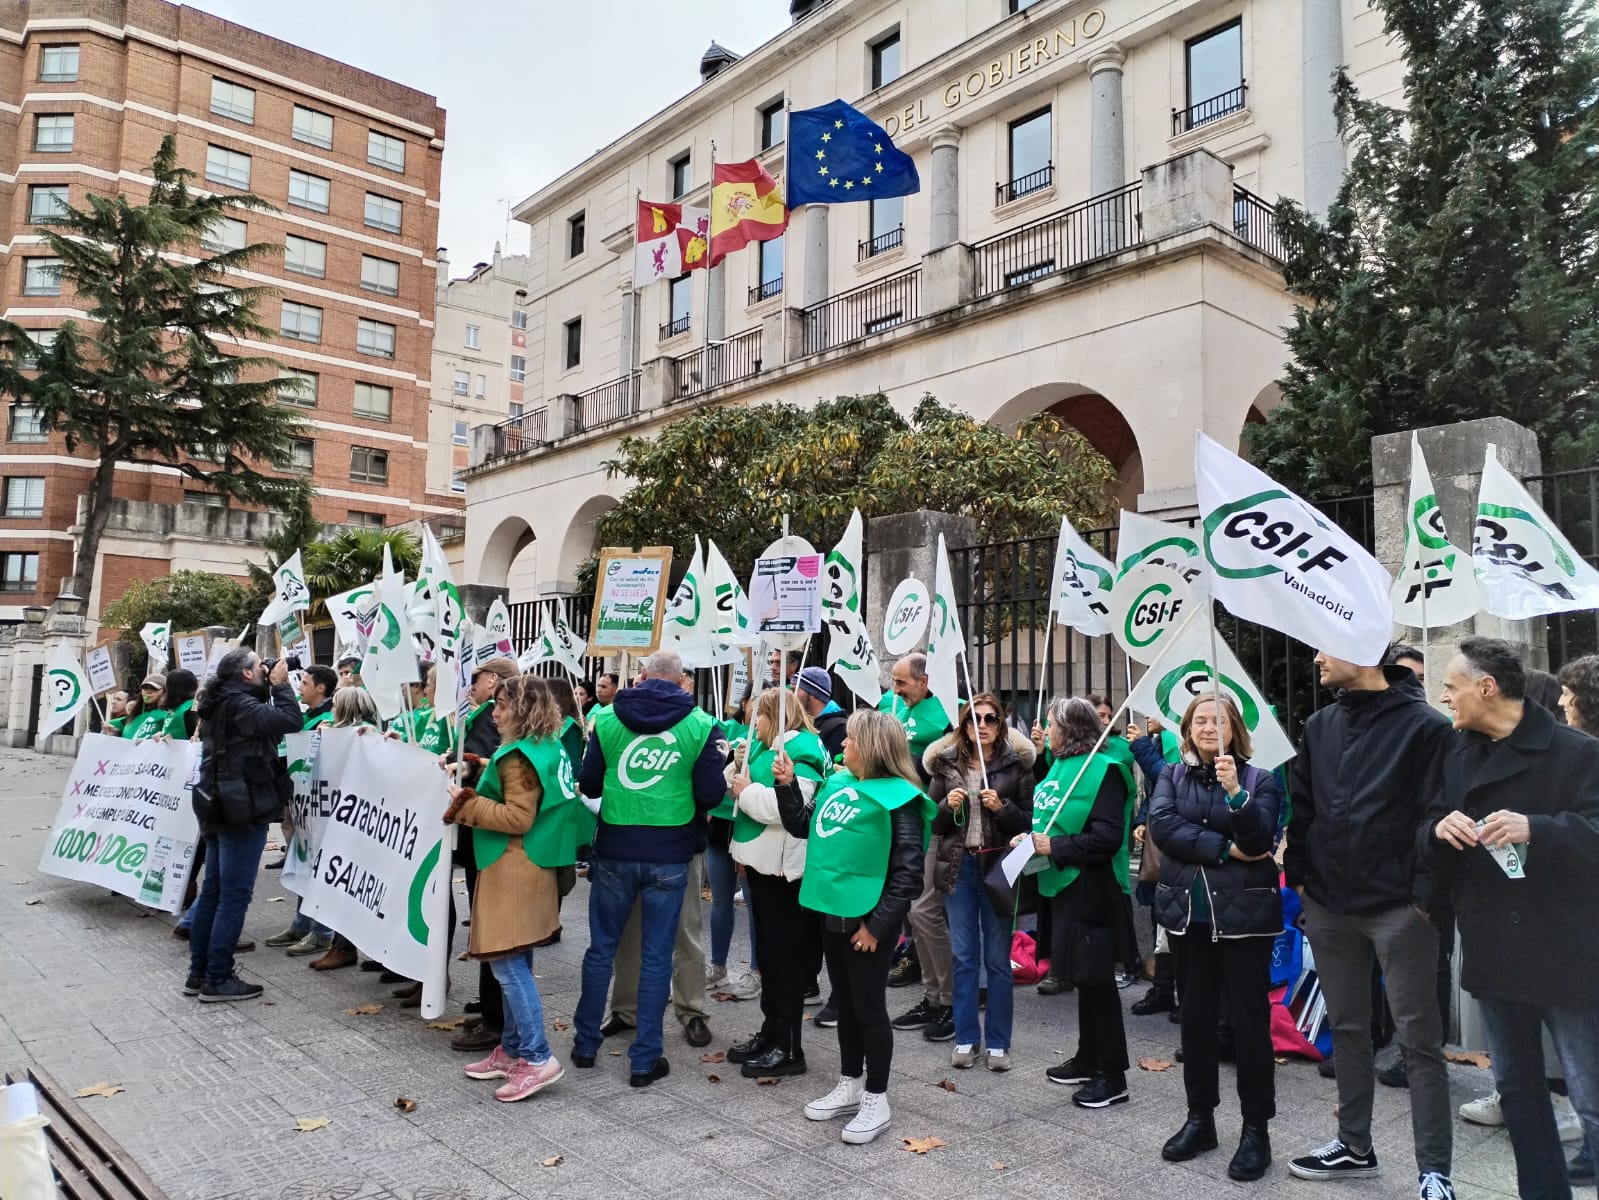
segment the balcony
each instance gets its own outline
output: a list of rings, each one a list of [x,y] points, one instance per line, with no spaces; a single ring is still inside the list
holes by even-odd
[[[863,262],[872,257],[902,246],[904,239],[904,227],[901,225],[893,229],[858,243],[858,262]]]
[[[756,327],[719,342],[713,343],[672,359],[672,399],[681,400],[722,385],[753,377],[761,371],[761,327]]]
[[[688,332],[691,327],[691,315],[685,314],[659,326],[658,341],[665,341],[671,338]]]
[[[784,277],[780,275],[773,279],[764,281],[756,286],[749,289],[748,296],[748,305],[752,306],[781,295],[783,291]]]
[[[1286,260],[1286,253],[1276,222],[1275,207],[1245,188],[1234,186],[1233,227],[1235,236],[1279,261]]]
[[[996,193],[995,208],[1000,207],[1029,194],[1051,186],[1053,182],[1053,164],[1049,163],[1042,168],[1027,174],[996,185]]]
[[[918,317],[921,268],[919,264],[913,268],[841,294],[803,310],[803,355],[817,354],[871,336]]]
[[[1173,138],[1227,115],[1245,109],[1247,99],[1247,83],[1241,79],[1239,86],[1219,95],[1182,109],[1172,109]]]
[[[623,377],[578,394],[578,422],[582,432],[599,429],[626,419],[639,411],[641,373],[633,372]]]
[[[1134,183],[1085,201],[974,245],[973,251],[977,297],[983,297],[1010,289],[1121,251],[1142,241],[1140,203],[1141,183]]]

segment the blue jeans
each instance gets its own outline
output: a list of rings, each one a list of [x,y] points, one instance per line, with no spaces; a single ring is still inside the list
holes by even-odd
[[[312,934],[322,938],[328,938],[332,936],[334,931],[328,927],[317,922],[303,912],[303,898],[297,903],[296,914],[290,926],[291,931],[302,937]]]
[[[663,1052],[663,1017],[669,994],[677,926],[688,875],[688,864],[606,859],[595,856],[590,862],[590,945],[583,957],[581,992],[574,1019],[575,1028],[574,1053],[593,1057],[602,1045],[601,1029],[617,946],[636,902],[641,906],[641,946],[636,1035],[628,1051],[632,1073],[641,1075],[652,1070]]]
[[[710,917],[711,945],[710,964],[726,967],[729,954],[735,919],[735,891],[743,890],[750,940],[750,970],[759,972],[753,908],[749,900],[747,881],[741,880],[737,873],[737,866],[728,850],[712,846],[707,849],[706,860],[707,874],[713,897]]]
[[[234,952],[253,893],[268,832],[268,825],[260,824],[244,827],[226,827],[205,835],[206,863],[202,886],[193,908],[190,943],[191,957],[189,975],[218,986],[234,974]]]
[[[1541,1027],[1548,1028],[1563,1067],[1572,1105],[1582,1120],[1589,1145],[1599,1144],[1599,1006],[1575,1007],[1536,1006],[1522,1002],[1491,997],[1478,997],[1487,1035],[1494,1074],[1517,1171],[1519,1195],[1525,1200],[1570,1200],[1571,1192],[1547,1084]]]
[[[511,957],[492,960],[488,964],[496,980],[500,983],[504,999],[504,1026],[501,1038],[502,1048],[514,1059],[523,1059],[535,1065],[543,1063],[551,1057],[551,1050],[546,1037],[541,999],[532,971],[532,950]]]
[[[952,998],[957,1044],[972,1045],[985,1044],[991,1050],[1009,1051],[1012,1035],[1014,1000],[1010,955],[1011,923],[997,914],[985,893],[982,880],[983,858],[964,852],[954,891],[944,896],[953,962]],[[986,969],[988,993],[985,1023],[979,1010],[980,977]]]

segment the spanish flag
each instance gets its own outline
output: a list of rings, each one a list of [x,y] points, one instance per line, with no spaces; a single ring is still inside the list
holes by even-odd
[[[788,212],[776,183],[756,159],[738,163],[715,163],[710,201],[711,264],[715,265],[728,254],[752,242],[772,240],[784,234],[788,220]]]

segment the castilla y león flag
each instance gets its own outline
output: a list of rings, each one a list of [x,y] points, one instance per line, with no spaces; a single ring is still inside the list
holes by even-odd
[[[737,163],[714,164],[710,206],[711,264],[715,265],[728,254],[752,242],[772,240],[782,235],[788,222],[788,212],[776,183],[757,159]]]
[[[640,200],[638,204],[635,246],[635,286],[644,287],[656,280],[676,278],[686,271],[708,267],[709,219],[707,210],[688,208],[679,204],[652,202]]]

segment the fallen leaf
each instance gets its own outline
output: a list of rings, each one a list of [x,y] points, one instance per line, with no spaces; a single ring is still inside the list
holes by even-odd
[[[385,1007],[379,1003],[370,1003],[361,1005],[345,1010],[345,1016],[370,1015],[378,1013]]]
[[[948,1144],[935,1136],[917,1138],[902,1138],[902,1148],[918,1155],[924,1155],[937,1148],[944,1147]]]
[[[309,1132],[324,1128],[331,1124],[331,1117],[315,1117],[313,1118],[297,1118],[294,1127],[296,1132]]]
[[[713,994],[713,999],[719,1002],[737,1001],[739,998],[730,992],[718,991]]]
[[[431,1029],[446,1030],[452,1031],[461,1028],[466,1022],[465,1016],[426,1022],[426,1027]]]
[[[989,1164],[990,1169],[993,1171],[1004,1171],[1008,1169],[1008,1164],[996,1161]]]
[[[781,1077],[774,1077],[766,1076],[756,1078],[756,1082],[758,1086],[773,1086],[781,1083]]]
[[[552,1020],[552,1028],[557,1031],[563,1031],[571,1028],[570,1023],[559,1019]]]
[[[1276,1065],[1287,1065],[1291,1060],[1286,1056],[1275,1056],[1274,1061]]]
[[[561,1165],[564,1161],[564,1156],[560,1155],[554,1155],[541,1160],[541,1167],[552,1168]]]
[[[406,1114],[414,1113],[417,1108],[417,1102],[412,1099],[404,1097],[398,1097],[394,1103],[394,1107]]]
[[[1153,1072],[1163,1072],[1172,1068],[1174,1063],[1167,1060],[1156,1058],[1139,1058],[1136,1065],[1142,1070]]]
[[[718,1136],[715,1132],[711,1132],[703,1135],[702,1140],[713,1140]]]
[[[623,1051],[617,1050],[609,1051],[609,1055],[614,1057],[618,1057],[622,1056]]]
[[[932,1085],[936,1087],[954,1094],[957,1090],[956,1086],[949,1078],[945,1078]]]
[[[721,1080],[719,1075],[715,1074],[709,1074],[706,1079],[712,1083],[719,1083]]]
[[[1445,1059],[1450,1062],[1465,1065],[1472,1065],[1484,1069],[1488,1069],[1492,1066],[1490,1058],[1486,1053],[1478,1052],[1445,1052]]]
[[[726,1061],[726,1056],[725,1052],[718,1051],[707,1053],[702,1055],[700,1061],[703,1063],[722,1063]]]
[[[42,904],[42,900],[38,898],[25,899],[24,904],[27,906],[34,906]]]
[[[75,1093],[75,1098],[100,1097],[110,1097],[126,1090],[122,1085],[105,1082],[101,1082],[81,1088]]]
[[[267,899],[267,903],[279,903],[284,902],[284,898],[280,896],[274,896]]]

